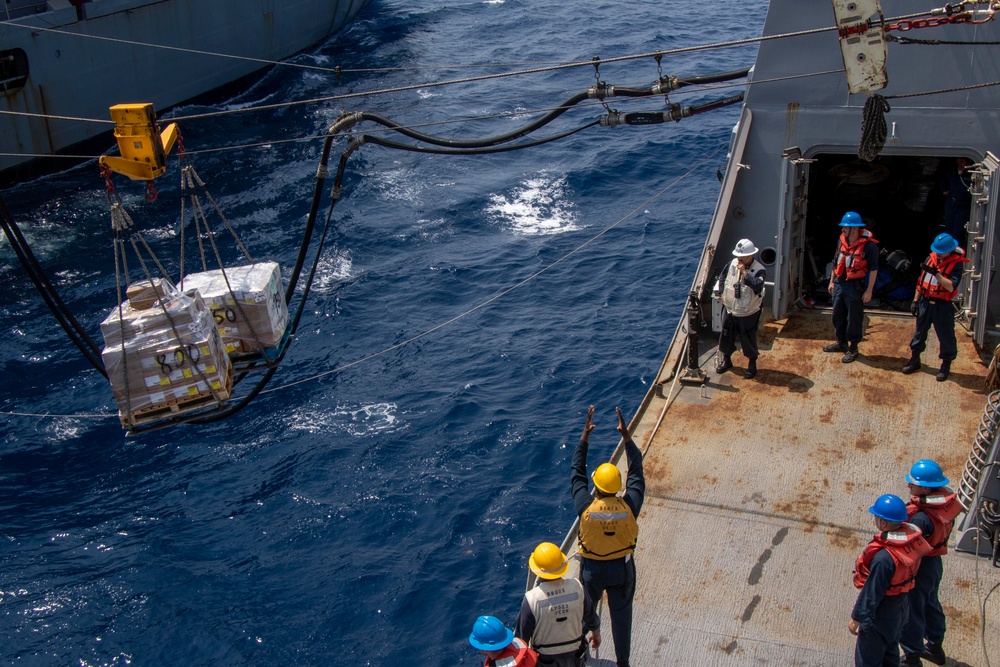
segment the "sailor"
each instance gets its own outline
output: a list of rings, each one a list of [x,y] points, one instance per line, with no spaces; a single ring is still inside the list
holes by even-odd
[[[919,528],[933,550],[924,556],[917,571],[913,589],[908,592],[909,614],[899,639],[907,666],[920,667],[922,657],[938,665],[944,665],[946,660],[942,645],[946,629],[944,612],[938,598],[938,592],[943,573],[941,556],[947,553],[947,543],[957,516],[964,511],[954,492],[947,486],[949,482],[940,466],[934,460],[925,459],[915,462],[906,478],[912,496],[906,508],[910,523]]]
[[[520,639],[515,637],[513,631],[506,627],[494,616],[480,616],[475,622],[469,638],[470,644],[485,655],[484,667],[534,667],[537,663],[538,654]]]
[[[722,374],[732,367],[731,355],[736,350],[735,339],[739,338],[743,353],[748,358],[748,366],[743,378],[751,379],[756,375],[758,355],[757,330],[760,319],[766,269],[754,257],[758,250],[750,239],[740,239],[732,252],[734,258],[722,271],[713,290],[713,298],[720,299],[724,307],[719,347],[722,357],[717,363],[716,372]]]
[[[878,269],[879,252],[876,246],[877,242],[868,230],[864,229],[865,225],[860,215],[852,210],[843,215],[840,224],[842,230],[827,291],[832,295],[833,321],[837,341],[824,347],[824,352],[843,352],[842,362],[851,363],[858,357],[858,344],[863,338],[863,305],[871,300]]]
[[[898,496],[887,494],[879,497],[869,510],[879,531],[856,559],[853,583],[860,591],[848,625],[849,631],[856,636],[855,667],[880,667],[884,665],[899,665],[899,640],[902,623],[906,615],[908,598],[905,594],[914,587],[914,579],[922,557],[932,550],[918,528],[906,522],[908,517],[906,505]]]
[[[538,578],[538,583],[524,595],[515,626],[515,635],[529,642],[529,646],[539,653],[538,664],[562,667],[582,667],[586,664],[588,633],[591,646],[596,650],[601,645],[600,621],[592,601],[580,581],[572,577],[566,577],[569,567],[566,557],[556,544],[544,542],[537,546],[529,558],[529,568]]]
[[[641,452],[632,440],[620,409],[616,408],[619,423],[617,429],[623,439],[627,457],[628,475],[623,496],[617,496],[623,486],[621,473],[613,463],[603,463],[593,472],[594,492],[588,491],[587,470],[588,440],[593,427],[594,407],[590,405],[580,441],[572,457],[571,488],[575,509],[580,519],[578,541],[581,560],[580,577],[588,595],[595,604],[599,602],[603,593],[607,592],[608,607],[618,667],[628,667],[631,646],[632,607],[636,583],[634,552],[638,530],[636,519],[643,503],[645,486]]]
[[[954,329],[955,310],[952,301],[957,294],[963,271],[962,264],[969,261],[956,239],[946,232],[937,236],[931,245],[931,253],[922,265],[910,313],[917,317],[915,334],[910,343],[911,357],[901,370],[905,374],[912,374],[921,367],[920,356],[925,349],[927,337],[932,324],[939,342],[939,354],[941,365],[936,377],[937,381],[945,381],[950,373],[951,362],[957,357],[957,344]]]

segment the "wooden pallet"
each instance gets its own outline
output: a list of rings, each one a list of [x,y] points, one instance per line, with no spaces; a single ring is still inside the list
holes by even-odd
[[[119,411],[120,419],[123,428],[128,429],[149,424],[223,404],[229,398],[232,388],[233,375],[231,369],[228,374],[225,387],[215,392],[182,399],[175,399],[170,401],[134,411],[130,415]]]

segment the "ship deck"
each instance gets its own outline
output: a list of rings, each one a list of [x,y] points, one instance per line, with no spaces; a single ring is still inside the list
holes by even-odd
[[[867,507],[882,493],[908,494],[904,476],[915,459],[935,458],[956,485],[976,433],[986,397],[983,381],[987,372],[968,337],[958,328],[960,351],[948,381],[936,383],[937,341],[931,334],[922,369],[909,377],[898,372],[908,358],[913,318],[869,314],[859,359],[850,365],[821,349],[833,336],[829,314],[802,312],[760,327],[760,372],[754,380],[744,380],[745,359],[737,351],[734,370],[720,377],[714,373],[714,346],[704,348],[700,361],[709,374],[705,386],[677,386],[668,409],[664,398],[652,396],[634,422],[635,441],[643,448],[647,488],[636,555],[638,582],[634,605],[632,665],[851,665],[855,639],[846,628],[857,593],[851,582],[854,559],[875,531]],[[981,645],[981,598],[1000,578],[988,561],[952,550],[946,557],[940,597],[947,614],[948,630],[944,645],[951,665],[985,665]],[[984,636],[992,660],[1000,655],[1000,594],[989,598]],[[589,665],[614,665],[613,642],[605,609],[602,621],[604,643]]]

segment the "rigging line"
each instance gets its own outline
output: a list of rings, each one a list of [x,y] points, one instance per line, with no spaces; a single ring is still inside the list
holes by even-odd
[[[955,92],[970,90],[1000,85],[1000,81],[987,82],[989,83],[975,84],[966,86],[935,90],[904,94],[885,96],[885,99],[899,99]]]
[[[518,70],[508,72],[402,86],[371,91],[364,91],[312,99],[298,102],[267,105],[174,117],[173,121],[183,121],[251,111],[286,107],[301,104],[325,102],[387,94],[437,87],[490,80],[583,67],[593,67],[593,60],[588,60],[544,67]],[[618,62],[647,58],[697,52],[719,48],[729,48],[790,37],[804,36],[837,30],[836,26],[737,40],[645,53],[607,58],[600,61],[602,65]]]
[[[593,243],[632,217],[651,203],[674,187],[716,156],[723,148],[719,148],[643,202],[591,238],[546,266],[517,283],[479,304],[435,326],[392,346],[322,373],[268,389],[261,392],[261,394],[274,392],[340,372],[398,349],[427,336],[491,304],[532,281]]]
[[[116,417],[118,413],[94,413],[72,414],[41,413],[30,413],[11,411],[0,411],[0,414],[11,416],[29,417],[71,418],[94,419],[104,419]]]
[[[115,124],[113,120],[96,119],[80,117],[55,115],[15,111],[5,110],[0,110],[0,114],[55,120],[64,120],[113,125]]]

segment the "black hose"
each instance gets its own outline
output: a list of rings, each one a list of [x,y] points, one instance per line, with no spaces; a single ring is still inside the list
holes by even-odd
[[[540,145],[566,137],[599,124],[599,119],[560,134],[533,141],[516,144],[508,144],[486,148],[474,148],[453,150],[432,148],[410,145],[369,135],[363,135],[357,139],[362,143],[369,143],[385,147],[427,154],[460,155],[471,155],[507,152]]]
[[[43,270],[2,198],[0,196],[0,226],[7,237],[25,271],[48,307],[68,336],[94,368],[107,379],[107,372],[102,361],[100,348],[86,332],[68,309],[55,288],[45,275]]]
[[[676,77],[676,81],[675,88],[691,85],[697,85],[721,82],[746,77],[749,73],[751,67],[747,67],[735,70],[728,72],[690,77]]]
[[[522,137],[548,124],[577,104],[590,98],[589,92],[575,95],[564,102],[559,106],[536,120],[511,132],[483,139],[469,140],[448,139],[425,134],[408,128],[382,116],[368,112],[361,112],[358,116],[358,120],[367,120],[377,123],[415,140],[434,145],[456,148],[478,148],[487,147],[509,142]]]

